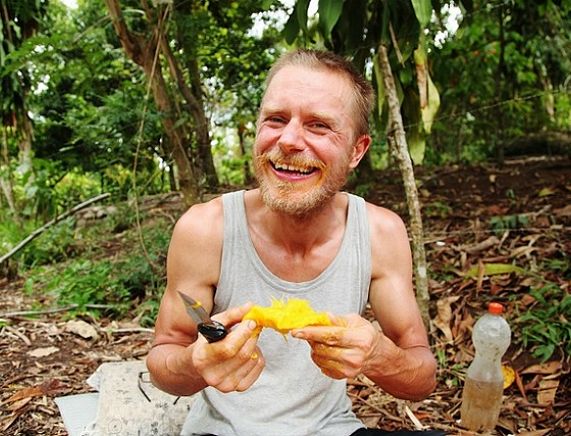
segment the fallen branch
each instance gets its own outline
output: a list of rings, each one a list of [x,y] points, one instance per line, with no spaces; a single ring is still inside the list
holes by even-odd
[[[154,333],[154,329],[141,327],[136,327],[134,328],[119,328],[115,329],[111,328],[104,328],[103,331],[110,334],[141,333]]]
[[[27,237],[19,243],[9,252],[0,258],[0,265],[2,264],[20,250],[50,227],[66,218],[67,217],[84,208],[95,202],[105,199],[110,196],[110,193],[104,193],[83,202],[66,211],[33,232]]]
[[[42,315],[51,314],[69,311],[76,309],[81,306],[77,304],[73,304],[65,307],[59,308],[41,310],[29,311],[20,311],[14,312],[0,313],[0,319],[14,318],[34,316]],[[112,305],[98,304],[87,304],[81,307],[88,309],[109,309],[113,307]]]

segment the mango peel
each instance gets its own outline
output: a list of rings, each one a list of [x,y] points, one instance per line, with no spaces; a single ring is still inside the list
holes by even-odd
[[[333,325],[328,315],[324,312],[317,312],[312,308],[307,300],[293,298],[286,301],[274,299],[269,307],[257,306],[253,306],[244,317],[243,320],[254,320],[257,324],[257,328],[260,332],[263,327],[269,327],[283,334],[287,334],[291,330],[308,326],[329,326]]]

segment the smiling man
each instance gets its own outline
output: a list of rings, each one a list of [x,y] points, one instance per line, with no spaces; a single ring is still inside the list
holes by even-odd
[[[342,190],[349,174],[359,163],[369,147],[368,120],[374,96],[370,85],[342,58],[328,52],[299,50],[284,55],[270,71],[258,119],[253,161],[259,188],[234,192],[190,208],[175,225],[167,259],[167,286],[158,315],[154,345],[146,361],[155,385],[175,395],[189,395],[199,392],[181,433],[187,435],[375,435],[389,434],[380,429],[366,429],[353,413],[346,392],[346,379],[362,374],[396,397],[419,400],[431,393],[435,385],[435,363],[413,294],[411,257],[405,225],[397,215]],[[316,310],[330,312],[331,326],[308,327],[292,331],[289,339],[274,331],[264,329],[259,336],[254,322],[241,320],[253,304],[268,306],[273,299],[306,299]],[[197,333],[197,327],[189,318],[178,292],[183,292],[202,303],[203,307],[230,330],[225,338],[213,344]],[[362,317],[367,301],[372,307],[378,327]]]

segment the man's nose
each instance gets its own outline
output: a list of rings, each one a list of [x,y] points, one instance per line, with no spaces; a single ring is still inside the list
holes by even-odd
[[[278,146],[284,151],[289,152],[293,151],[302,150],[304,146],[303,126],[298,121],[291,119],[287,124],[282,131],[277,143]]]

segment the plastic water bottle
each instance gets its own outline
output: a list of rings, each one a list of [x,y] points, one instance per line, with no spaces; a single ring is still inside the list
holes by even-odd
[[[462,397],[461,416],[461,422],[462,426],[472,431],[491,430],[495,427],[498,420],[502,401],[504,379],[501,364],[502,357],[509,346],[511,337],[511,331],[509,325],[502,316],[503,308],[501,304],[493,302],[488,305],[488,312],[479,319],[473,327],[472,338],[475,349],[475,356],[467,371]]]

